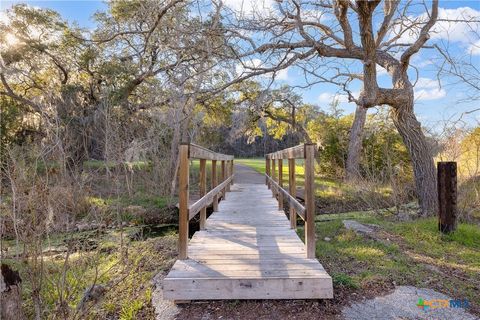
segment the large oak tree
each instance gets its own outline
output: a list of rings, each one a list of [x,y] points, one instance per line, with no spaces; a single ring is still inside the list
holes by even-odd
[[[356,61],[362,65],[361,77],[363,81],[363,90],[355,101],[362,109],[382,105],[391,106],[391,117],[410,154],[413,166],[417,193],[422,214],[427,215],[435,213],[437,208],[436,176],[432,153],[427,142],[420,123],[414,113],[414,94],[413,85],[408,73],[411,58],[423,48],[430,37],[429,32],[435,24],[438,13],[438,0],[434,0],[429,7],[426,3],[416,4],[396,0],[384,2],[382,9],[380,0],[368,1],[348,1],[344,0],[320,1],[289,0],[276,2],[275,6],[267,13],[259,8],[248,13],[242,13],[227,11],[225,18],[225,28],[236,56],[241,62],[250,57],[262,62],[248,65],[251,74],[262,74],[287,68],[295,64],[302,65],[306,73],[313,76],[328,65],[328,61]],[[391,88],[380,86],[377,77],[377,65],[387,70],[391,80]],[[406,16],[414,10],[422,18],[410,19]]]

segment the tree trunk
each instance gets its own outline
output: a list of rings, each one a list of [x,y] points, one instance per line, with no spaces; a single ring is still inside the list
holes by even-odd
[[[408,104],[392,108],[392,119],[408,150],[412,161],[417,194],[422,215],[427,216],[436,214],[438,207],[437,184],[437,178],[435,172],[435,167],[431,150],[427,142],[420,123],[416,118],[412,102]]]
[[[350,133],[348,149],[347,153],[346,170],[346,178],[348,181],[355,180],[361,177],[360,172],[360,162],[362,145],[364,128],[367,113],[367,109],[360,105],[357,106],[354,119]]]
[[[0,278],[0,319],[6,319],[17,320],[25,319],[22,308],[22,302],[21,291],[20,286],[21,280],[17,271],[12,270],[8,265],[2,263],[1,267]]]

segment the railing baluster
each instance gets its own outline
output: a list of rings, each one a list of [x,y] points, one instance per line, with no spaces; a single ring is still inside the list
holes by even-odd
[[[234,162],[233,158],[230,162],[231,169],[230,172],[230,176],[233,176],[234,174]],[[232,177],[231,184],[232,186],[234,183],[234,181]]]
[[[231,175],[231,171],[230,173],[231,167],[231,160],[230,160],[226,162],[226,178],[229,178]],[[230,192],[230,183],[228,183],[226,187],[226,192]]]
[[[189,212],[188,208],[189,204],[189,144],[181,144],[179,147],[179,249],[179,259],[187,259],[188,253],[187,251],[188,247],[188,238],[189,216]]]
[[[278,183],[281,188],[283,188],[283,158],[279,158],[281,159],[278,159]],[[283,196],[281,192],[279,192],[278,195],[278,206],[279,210],[283,210],[284,205],[283,202]]]
[[[273,159],[271,160],[272,168],[271,166],[272,170],[272,178],[275,182],[276,180],[276,163],[275,159]],[[276,192],[274,187],[271,188],[273,197],[276,197]]]
[[[314,163],[315,145],[311,144],[306,144],[305,147],[305,207],[306,211],[305,232],[305,241],[307,252],[307,258],[315,258],[315,251],[316,247],[315,238],[315,206],[314,191],[315,187],[314,176]]]
[[[296,229],[296,225],[297,216],[300,216],[305,222],[305,243],[307,254],[307,258],[315,258],[316,241],[315,238],[315,187],[314,174],[314,161],[316,148],[316,144],[305,144],[285,149],[272,153],[266,155],[266,170],[266,184],[271,190],[274,197],[278,195],[279,209],[283,209],[283,200],[286,199],[289,204],[290,225],[292,229]],[[305,204],[301,205],[296,198],[296,186],[295,159],[304,159],[304,192]],[[283,159],[288,159],[289,175],[289,192],[283,188]],[[278,160],[278,179],[276,171],[276,160]]]
[[[180,260],[188,259],[188,249],[189,221],[200,212],[200,229],[204,230],[206,226],[206,211],[209,204],[212,204],[214,211],[218,211],[218,205],[219,195],[225,197],[226,193],[229,189],[229,184],[233,182],[233,156],[216,153],[203,147],[189,143],[181,143],[179,147],[178,193],[179,197],[179,241],[178,245],[179,257]],[[200,198],[191,205],[189,203],[189,173],[190,159],[200,159],[199,186],[199,192]],[[208,159],[212,161],[211,180],[212,190],[207,192],[206,180],[207,176],[206,168]],[[218,184],[217,165],[217,161],[222,161],[222,182]]]
[[[218,183],[217,178],[217,162],[216,160],[212,160],[212,171],[211,169],[212,179],[211,183],[212,185],[212,189],[216,187]],[[218,195],[216,195],[214,196],[213,205],[213,211],[218,211]]]
[[[266,172],[267,176],[271,176],[270,164],[271,160],[270,160],[267,155],[266,160]],[[268,177],[266,177],[266,184],[269,190],[271,188]]]
[[[226,167],[225,162],[223,159],[221,162],[221,182],[225,181],[226,177]],[[225,187],[222,191],[222,197],[224,201],[226,198],[226,190]]]
[[[296,186],[295,165],[295,159],[288,159],[289,173],[289,191],[290,195],[296,198]],[[290,205],[290,211],[289,209],[290,217],[290,224],[292,229],[296,229],[296,212],[294,207]]]
[[[204,159],[200,159],[200,178],[199,195],[201,199],[206,193],[206,160]],[[205,229],[206,219],[206,207],[203,207],[200,212],[200,230],[204,230]]]

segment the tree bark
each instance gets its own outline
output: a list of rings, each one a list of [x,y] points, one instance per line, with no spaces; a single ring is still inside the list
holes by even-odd
[[[17,271],[12,270],[8,265],[2,263],[1,267],[0,278],[0,319],[20,320],[25,318],[22,308],[22,303],[21,290],[20,286],[21,280]]]
[[[361,177],[360,170],[360,162],[362,146],[364,127],[366,121],[367,109],[360,105],[357,105],[353,122],[350,133],[348,149],[347,153],[346,170],[346,177],[347,181],[355,180]]]
[[[412,102],[404,105],[392,108],[392,119],[401,137],[409,152],[412,162],[415,180],[416,189],[422,216],[428,216],[436,214],[438,207],[437,180],[432,153],[422,130],[420,122],[415,117],[413,103],[413,96]]]

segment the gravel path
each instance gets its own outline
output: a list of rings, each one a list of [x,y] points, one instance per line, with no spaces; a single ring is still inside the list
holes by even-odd
[[[412,286],[399,286],[391,294],[357,303],[345,308],[342,313],[345,320],[364,320],[413,319],[458,320],[474,320],[478,318],[470,314],[463,308],[432,308],[425,310],[417,306],[419,299],[430,300],[440,299],[449,301],[451,298],[443,294],[430,289],[417,288]]]
[[[264,184],[265,182],[265,177],[250,167],[243,165],[239,164],[235,164],[234,167],[234,174],[235,172],[234,182],[244,184],[242,183],[260,184]]]

